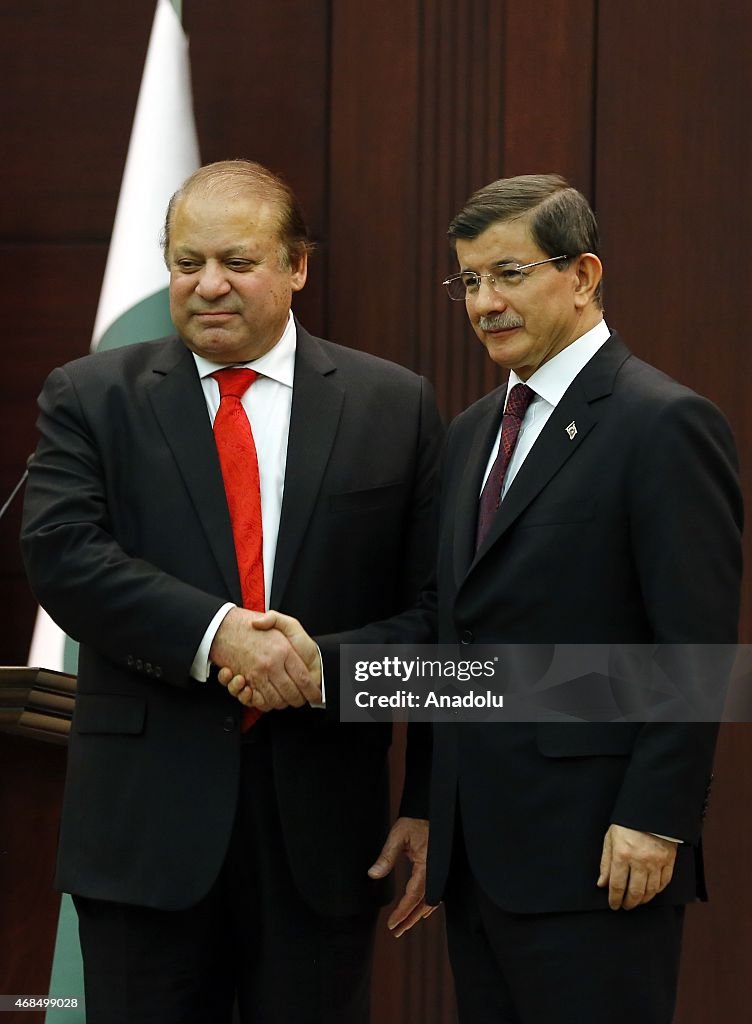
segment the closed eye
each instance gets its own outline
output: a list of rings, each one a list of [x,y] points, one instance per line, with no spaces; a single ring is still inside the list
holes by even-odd
[[[251,260],[238,258],[233,258],[225,261],[225,265],[231,270],[235,272],[243,272],[252,269],[257,265],[256,262]]]

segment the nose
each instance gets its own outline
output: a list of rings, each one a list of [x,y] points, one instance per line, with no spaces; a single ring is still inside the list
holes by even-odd
[[[208,260],[200,272],[196,288],[196,292],[203,300],[210,301],[228,293],[231,287],[221,263],[214,260]]]
[[[504,296],[493,287],[488,277],[484,275],[481,279],[478,291],[472,298],[473,310],[477,315],[488,315],[495,312],[502,312],[506,310],[507,306],[507,302]]]

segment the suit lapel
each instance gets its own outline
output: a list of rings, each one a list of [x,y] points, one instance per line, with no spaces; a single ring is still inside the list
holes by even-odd
[[[601,413],[596,414],[591,404],[597,399],[603,399],[612,393],[616,373],[630,353],[616,334],[612,336],[580,372],[570,386],[553,412],[506,494],[494,522],[476,555],[471,568],[483,558],[569,459],[575,457],[587,435],[597,422]]]
[[[232,531],[215,443],[201,383],[191,353],[178,339],[162,349],[153,369],[153,382],[148,393],[156,417],[170,447],[222,575],[230,598],[241,606],[242,602]]]
[[[454,531],[454,569],[457,585],[461,582],[474,558],[477,527],[479,497],[484,474],[499,427],[503,409],[503,402],[506,384],[493,392],[487,397],[488,408],[477,425],[470,450],[467,457],[460,481],[455,511]]]
[[[272,609],[280,607],[300,547],[317,500],[325,470],[334,444],[340,420],[344,398],[344,390],[336,381],[336,367],[321,345],[298,324],[294,383],[284,489],[270,601]]]
[[[568,459],[573,456],[591,429],[595,421],[588,404],[573,384],[551,415],[535,444],[510,486],[488,533],[477,553],[475,561],[483,557],[489,548],[496,542],[542,490]],[[572,439],[565,428],[574,422],[577,433]]]

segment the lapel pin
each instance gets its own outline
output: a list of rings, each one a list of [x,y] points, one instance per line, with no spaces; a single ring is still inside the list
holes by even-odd
[[[569,425],[564,428],[570,440],[574,439],[577,433],[575,421],[572,421]]]

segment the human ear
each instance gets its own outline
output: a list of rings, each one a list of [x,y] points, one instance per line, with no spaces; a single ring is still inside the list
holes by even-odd
[[[594,298],[597,289],[602,279],[602,265],[600,259],[594,254],[589,252],[580,254],[574,267],[577,281],[575,289],[575,303],[580,308],[586,307]]]
[[[291,279],[292,289],[293,292],[301,290],[305,285],[307,277],[308,254],[304,251],[298,258],[296,263],[292,267]]]

